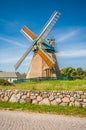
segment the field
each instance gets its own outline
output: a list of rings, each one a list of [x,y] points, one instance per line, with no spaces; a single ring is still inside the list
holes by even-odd
[[[0,85],[0,89],[9,90],[62,90],[77,91],[86,91],[86,80],[47,80],[45,81],[33,81],[29,82],[15,83],[11,86],[4,86]]]

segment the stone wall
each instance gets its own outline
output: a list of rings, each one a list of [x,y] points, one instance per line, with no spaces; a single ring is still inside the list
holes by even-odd
[[[69,106],[79,106],[86,107],[86,92],[80,91],[42,91],[30,90],[32,91],[28,90],[13,90],[15,91],[9,90],[0,90],[0,100],[3,101],[18,102],[22,103],[27,102],[25,103],[39,104],[54,105]]]

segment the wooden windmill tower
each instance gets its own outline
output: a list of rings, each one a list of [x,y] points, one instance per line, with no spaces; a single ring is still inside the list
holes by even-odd
[[[26,57],[30,52],[32,49],[34,53],[34,54],[32,58],[32,60],[26,77],[27,78],[44,77],[56,77],[60,75],[59,68],[55,54],[54,43],[54,41],[52,40],[49,41],[44,39],[46,38],[53,27],[58,20],[60,16],[60,13],[59,13],[55,11],[50,18],[43,28],[40,34],[37,36],[30,30],[25,26],[20,30],[28,37],[28,38],[32,40],[32,44],[27,50],[24,54],[15,65],[16,66],[14,66],[16,70],[17,70],[17,69]]]

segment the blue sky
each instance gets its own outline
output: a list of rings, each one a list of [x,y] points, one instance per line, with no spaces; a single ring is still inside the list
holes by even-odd
[[[32,43],[32,42],[25,37],[20,31],[23,26],[25,25],[29,28],[37,35],[39,34],[42,28],[51,15],[54,11],[54,10],[58,11],[62,14],[59,20],[54,27],[49,36],[50,37],[54,36],[55,40],[56,38],[56,43],[55,47],[58,52],[56,54],[60,69],[61,68],[71,66],[77,68],[77,67],[81,67],[86,70],[86,0],[0,0],[0,70],[5,71],[15,71],[14,69],[14,65],[27,49]],[[33,53],[31,52],[24,61],[21,65],[17,71],[26,73],[30,64]]]

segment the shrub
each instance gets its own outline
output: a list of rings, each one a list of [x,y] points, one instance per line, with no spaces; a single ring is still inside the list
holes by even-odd
[[[4,86],[8,86],[13,84],[4,79],[0,79],[0,85]]]

